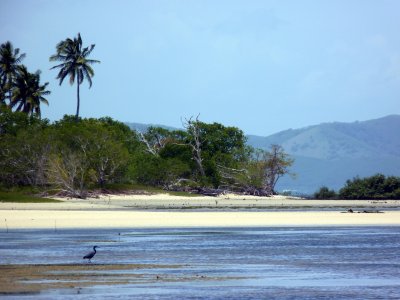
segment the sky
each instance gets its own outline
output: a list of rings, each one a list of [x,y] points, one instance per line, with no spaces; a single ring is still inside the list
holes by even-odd
[[[84,46],[96,45],[90,58],[100,60],[102,64],[94,65],[95,74],[92,87],[85,83],[81,86],[81,117],[109,116],[120,121],[157,124],[182,127],[182,121],[194,116],[205,122],[217,122],[242,129],[246,134],[267,135],[291,128],[299,128],[325,122],[352,122],[378,118],[391,114],[400,114],[400,1],[394,0],[219,0],[0,0],[0,44],[9,41],[27,55],[23,62],[31,72],[41,69],[43,82],[47,82],[52,93],[47,98],[50,105],[42,108],[42,116],[54,121],[62,118],[64,114],[76,114],[76,86],[70,86],[67,79],[60,87],[56,79],[57,71],[49,69],[56,64],[49,61],[57,43],[67,38],[74,38],[80,31]]]

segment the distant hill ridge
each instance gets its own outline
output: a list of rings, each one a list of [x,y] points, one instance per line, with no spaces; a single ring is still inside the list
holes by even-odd
[[[142,133],[146,132],[149,127],[159,127],[164,128],[170,130],[174,130],[178,129],[170,126],[169,126],[157,124],[147,124],[131,122],[125,122],[125,124],[131,128],[133,130],[135,130]]]
[[[390,115],[382,118],[360,122],[346,123],[325,123],[292,130],[286,130],[266,137],[248,136],[248,143],[254,147],[267,149],[272,144],[282,145],[285,150],[296,159],[292,169],[297,175],[295,180],[285,176],[278,183],[278,190],[288,190],[308,194],[312,193],[322,186],[326,186],[337,190],[344,186],[347,179],[351,179],[357,176],[362,177],[370,176],[379,173],[386,175],[400,176],[400,115]]]
[[[294,130],[290,129],[276,133],[267,137],[252,136],[248,136],[248,143],[253,146],[259,148],[268,148],[270,144],[278,144],[284,147],[287,152],[293,155],[331,160],[344,158],[385,157],[400,156],[400,115],[391,115],[382,118],[366,121],[350,123],[325,123]]]

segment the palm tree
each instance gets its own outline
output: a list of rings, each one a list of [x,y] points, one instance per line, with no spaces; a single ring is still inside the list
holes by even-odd
[[[11,103],[11,91],[13,83],[17,75],[18,67],[23,59],[26,57],[25,53],[19,54],[20,50],[19,48],[14,48],[11,42],[8,41],[0,45],[0,104],[5,104],[6,95],[8,91],[9,102]]]
[[[26,67],[23,65],[18,68],[18,74],[15,80],[14,85],[12,91],[12,96],[10,106],[12,108],[16,107],[16,111],[21,111],[26,113],[29,115],[35,115],[41,118],[41,111],[40,107],[41,103],[48,105],[48,101],[43,97],[52,93],[46,89],[49,83],[47,81],[44,85],[40,85],[40,72],[39,70],[34,73],[29,73]]]
[[[88,58],[95,46],[93,43],[90,47],[82,48],[82,40],[79,32],[77,37],[73,39],[68,38],[58,43],[56,47],[57,53],[50,57],[50,61],[61,61],[62,63],[51,68],[51,69],[60,68],[59,72],[56,78],[59,79],[60,86],[64,80],[68,75],[71,86],[77,80],[77,103],[76,120],[79,120],[80,99],[80,95],[79,91],[80,85],[86,78],[89,83],[89,89],[92,85],[92,77],[95,75],[91,65],[95,63],[101,63],[97,60],[89,59]]]

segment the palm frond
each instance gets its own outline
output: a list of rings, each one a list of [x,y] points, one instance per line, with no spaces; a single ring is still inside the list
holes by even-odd
[[[42,97],[41,96],[40,101],[48,106],[49,106],[49,104],[48,100]]]
[[[26,54],[25,53],[21,54],[17,59],[16,57],[15,62],[19,64],[19,63],[23,62],[22,61],[26,56]]]
[[[83,69],[81,68],[79,68],[78,71],[78,83],[81,84],[83,83],[83,81],[85,78],[83,73]]]
[[[64,63],[54,66],[51,68],[50,67],[50,71],[51,69],[62,68],[66,67],[69,63],[67,62],[68,63]]]
[[[76,73],[76,72],[72,70],[68,73],[69,75],[69,81],[72,86],[75,81]],[[79,76],[78,79],[79,81]],[[78,83],[79,85],[79,82]]]
[[[92,52],[95,47],[95,44],[93,44],[89,47],[84,48],[82,52],[82,56],[85,57],[89,56],[91,52]]]
[[[51,56],[50,55],[49,61],[66,61],[68,57],[68,56],[61,54],[55,54]]]
[[[40,87],[44,90],[45,90],[49,84],[49,82],[45,82],[43,86]]]
[[[94,75],[94,71],[91,66],[87,65],[86,67],[85,65],[85,69],[88,74],[89,77],[93,77]]]
[[[101,63],[101,61],[97,60],[87,59],[86,62],[88,64]]]
[[[92,79],[90,78],[94,75],[90,75],[87,68],[83,68],[82,70],[85,76],[89,83],[89,88],[91,88],[92,84]]]

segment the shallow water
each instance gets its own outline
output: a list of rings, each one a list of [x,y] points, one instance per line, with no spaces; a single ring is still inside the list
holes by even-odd
[[[70,298],[91,299],[95,298],[180,299],[344,299],[400,299],[400,227],[349,227],[297,228],[202,228],[93,230],[37,230],[4,232],[0,233],[0,264],[80,264],[84,255],[95,245],[100,246],[92,263],[105,264],[126,264],[130,263],[168,265],[181,265],[177,268],[126,270],[127,273],[147,273],[164,278],[183,278],[174,282],[160,281],[118,285],[100,285],[80,288],[77,296],[77,288],[44,290],[39,295],[9,296],[4,298],[20,298],[63,299]]]

